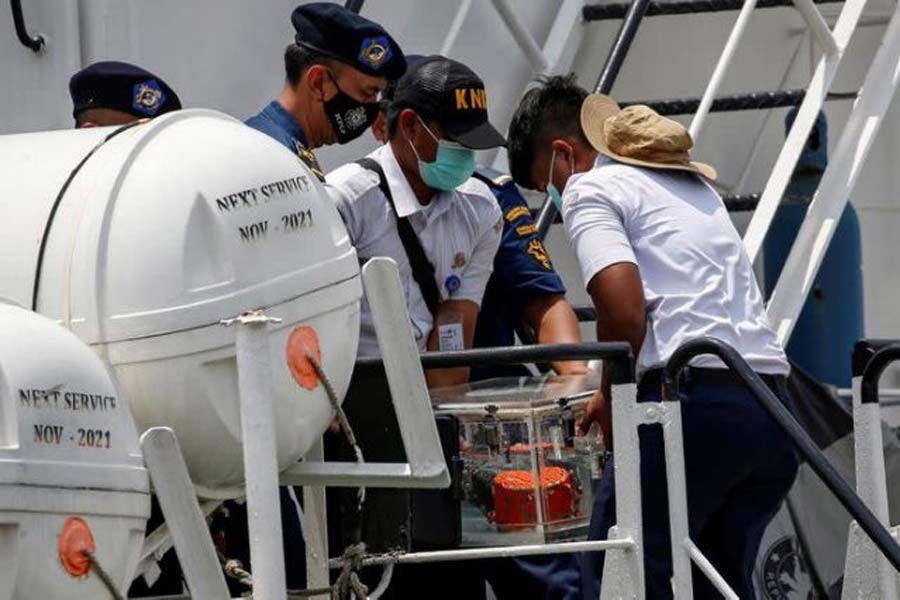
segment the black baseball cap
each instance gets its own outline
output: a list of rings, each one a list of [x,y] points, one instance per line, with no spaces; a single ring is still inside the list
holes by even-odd
[[[74,74],[70,80],[69,87],[73,105],[73,115],[76,119],[78,114],[84,110],[92,108],[107,108],[133,115],[139,118],[153,117],[182,108],[179,98],[169,85],[159,77],[144,69],[128,63],[117,61],[101,61],[92,64]]]
[[[397,79],[403,75],[407,66],[402,50],[382,26],[332,2],[315,2],[299,6],[292,13],[291,20],[296,32],[295,39],[296,44],[344,63],[370,76]]]
[[[448,139],[472,149],[481,150],[506,145],[505,138],[488,122],[487,98],[483,81],[467,66],[457,61],[436,55],[427,57],[411,67],[397,83],[391,107],[397,110],[412,108],[424,118],[433,119],[440,123]]]

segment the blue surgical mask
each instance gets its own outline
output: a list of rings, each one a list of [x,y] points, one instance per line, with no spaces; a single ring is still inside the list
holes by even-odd
[[[425,184],[432,188],[444,191],[453,190],[471,177],[475,169],[475,151],[446,140],[439,140],[419,117],[420,123],[438,144],[438,148],[435,161],[429,163],[422,161],[410,139],[407,140],[418,160],[419,172]]]
[[[552,180],[553,168],[555,160],[555,149],[551,153],[550,167],[550,171],[548,175],[548,181],[546,189],[547,194],[556,206],[557,209],[561,214],[563,209],[562,196],[560,192],[553,183]],[[572,172],[574,175],[574,166]]]

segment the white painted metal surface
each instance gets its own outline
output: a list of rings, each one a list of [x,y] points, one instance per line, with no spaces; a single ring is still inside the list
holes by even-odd
[[[861,399],[861,377],[857,376],[852,381],[855,479],[857,493],[884,527],[890,528],[886,471],[884,455],[884,442],[880,406],[876,403],[862,404]],[[862,598],[878,598],[882,600],[896,600],[898,596],[897,574],[890,564],[856,523],[852,522],[850,527],[842,599],[847,600]]]
[[[150,509],[149,476],[142,462],[137,433],[127,403],[106,366],[75,335],[45,318],[12,304],[0,303],[0,541],[0,597],[4,600],[27,600],[39,598],[82,598],[86,600],[106,600],[111,596],[81,551],[90,549],[119,590],[126,590],[136,566]]]
[[[546,73],[550,65],[539,46],[516,10],[508,0],[490,0],[530,64],[535,73]]]
[[[442,453],[429,395],[407,312],[395,308],[405,305],[404,294],[396,264],[392,259],[380,257],[368,261],[363,269],[366,294],[373,313],[377,338],[408,463],[335,463],[306,461],[300,462],[281,474],[281,482],[286,485],[331,485],[357,487],[446,488],[450,483],[450,476]]]
[[[691,121],[689,129],[690,134],[695,143],[699,136],[713,101],[718,93],[725,75],[731,66],[733,56],[743,36],[744,32],[756,6],[756,0],[745,0],[718,61],[703,95],[699,106]]]
[[[238,494],[243,480],[235,331],[218,326],[218,320],[260,307],[284,322],[268,329],[275,397],[279,466],[285,469],[309,450],[329,424],[333,411],[321,385],[308,391],[295,383],[286,360],[287,339],[297,323],[316,330],[323,367],[341,396],[348,384],[356,348],[361,290],[357,259],[338,213],[319,182],[294,155],[272,139],[219,112],[187,109],[132,128],[103,144],[73,178],[48,233],[38,300],[38,311],[63,322],[113,365],[141,428],[170,425],[178,435],[192,477],[204,497],[220,497]],[[113,129],[0,136],[0,221],[18,224],[0,237],[0,294],[30,305],[41,236],[46,231],[50,207],[74,166]]]
[[[197,600],[220,600],[229,596],[221,567],[217,558],[206,520],[194,494],[193,486],[184,463],[177,437],[171,429],[162,427],[148,429],[141,437],[141,445],[152,480],[155,493],[172,537],[180,565],[192,597]]]
[[[810,205],[806,216],[783,268],[768,305],[768,315],[781,343],[787,342],[814,281],[835,229],[857,180],[876,134],[894,95],[900,76],[900,10],[895,10],[882,42],[868,71],[858,98]]]
[[[608,552],[605,558],[601,584],[600,600],[610,600],[618,598],[632,598],[643,599],[645,594],[642,535],[642,513],[639,442],[638,437],[638,426],[641,422],[636,401],[636,384],[612,385],[613,438],[615,442],[615,454],[616,524],[609,530],[608,539],[613,540],[631,539],[634,543],[633,549]]]
[[[761,250],[764,239],[801,153],[833,82],[847,46],[865,7],[867,0],[848,0],[844,5],[835,27],[833,35],[839,51],[833,54],[824,54],[819,61],[816,69],[807,87],[806,95],[800,107],[794,123],[780,152],[756,209],[744,235],[744,242],[751,262],[755,262]]]
[[[243,457],[246,486],[248,533],[253,574],[253,597],[259,600],[284,600],[286,596],[286,580],[278,483],[278,461],[275,435],[276,428],[272,368],[274,361],[269,348],[268,326],[280,320],[266,316],[261,310],[239,316],[233,321],[237,328],[237,354]]]
[[[681,414],[681,407],[679,402],[664,401],[657,404],[643,404],[645,422],[660,422],[663,429],[667,486],[673,572],[672,582],[675,598],[686,599],[693,598],[691,562],[687,549],[691,543],[689,526]]]
[[[812,0],[793,0],[794,5],[801,14],[806,22],[813,36],[825,55],[830,56],[834,56],[838,54],[841,49],[830,30],[822,15]]]

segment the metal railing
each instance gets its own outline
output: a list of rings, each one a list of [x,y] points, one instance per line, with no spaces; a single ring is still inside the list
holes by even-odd
[[[627,342],[584,342],[580,343],[551,344],[470,349],[466,350],[425,352],[420,355],[421,366],[426,369],[437,368],[470,367],[487,364],[494,365],[509,365],[539,362],[562,361],[577,361],[599,359],[606,360],[627,371],[633,369],[631,347]],[[356,370],[365,370],[381,368],[383,363],[381,357],[361,357],[356,362]]]
[[[21,0],[10,0],[13,21],[15,30],[17,37],[21,44],[36,53],[40,51],[45,45],[45,38],[41,35],[32,36],[28,33],[21,4]]]
[[[663,397],[672,400],[677,399],[679,376],[688,362],[699,355],[712,354],[722,360],[726,366],[742,379],[752,395],[763,407],[826,486],[850,514],[895,569],[900,573],[900,548],[889,532],[863,501],[849,486],[825,457],[811,438],[777,397],[735,349],[721,341],[713,338],[703,338],[686,342],[675,351],[665,366],[663,389]]]
[[[894,361],[900,360],[900,342],[885,340],[861,340],[854,347],[852,363],[853,429],[855,477],[857,492],[885,528],[890,526],[886,467],[884,455],[884,438],[879,399],[879,381],[886,367]],[[851,523],[848,541],[847,561],[845,565],[844,598],[876,597],[882,600],[897,600],[896,576],[871,542],[861,534],[859,524]]]

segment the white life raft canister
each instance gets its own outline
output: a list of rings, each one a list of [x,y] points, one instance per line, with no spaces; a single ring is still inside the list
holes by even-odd
[[[118,590],[128,590],[140,553],[150,509],[149,480],[139,449],[138,436],[125,397],[118,391],[108,367],[72,333],[46,318],[11,304],[0,303],[0,600],[20,600],[69,598],[106,600],[111,597],[85,551],[89,551],[111,577]]]
[[[248,310],[261,309],[282,322],[268,326],[275,402],[278,461],[282,470],[301,458],[320,437],[334,415],[322,384],[304,361],[305,352],[317,354],[328,378],[342,397],[348,385],[357,349],[361,290],[358,261],[341,219],[322,184],[295,154],[267,136],[226,115],[208,110],[183,110],[122,130],[110,128],[0,136],[0,222],[7,224],[0,240],[0,294],[63,323],[111,363],[129,400],[140,431],[158,424],[174,428],[199,495],[219,498],[239,495],[243,479],[235,329],[219,323]]]

